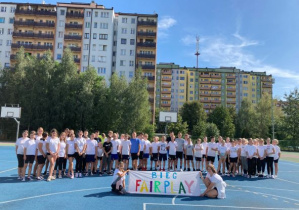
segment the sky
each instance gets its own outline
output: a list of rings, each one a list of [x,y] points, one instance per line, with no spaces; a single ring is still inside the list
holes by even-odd
[[[274,97],[283,99],[285,93],[290,93],[294,88],[299,86],[299,0],[293,0],[183,0],[127,0],[102,0],[95,3],[103,5],[107,8],[113,7],[116,12],[153,14],[157,13],[159,18],[158,23],[157,63],[164,62],[172,62],[181,66],[193,67],[196,66],[196,36],[200,37],[199,49],[200,53],[199,60],[199,67],[218,67],[222,66],[233,67],[247,71],[251,71],[266,72],[275,78],[274,91]],[[46,3],[56,4],[56,1],[46,1]],[[41,1],[32,0],[29,2],[41,3]],[[82,0],[78,2],[84,2],[88,3],[91,2]],[[59,1],[62,2],[71,2],[69,1]],[[18,0],[14,2],[23,2]]]

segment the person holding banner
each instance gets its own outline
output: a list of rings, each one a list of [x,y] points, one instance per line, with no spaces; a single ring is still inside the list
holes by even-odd
[[[199,196],[203,197],[205,196],[209,198],[218,198],[222,199],[226,198],[225,190],[226,184],[223,180],[221,176],[217,174],[214,165],[210,164],[207,167],[207,172],[208,172],[205,179],[203,177],[202,172],[199,172],[200,177],[206,187],[206,190]]]

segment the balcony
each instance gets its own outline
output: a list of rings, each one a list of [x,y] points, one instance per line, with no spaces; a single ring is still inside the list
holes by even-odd
[[[155,69],[155,65],[140,65],[143,70],[148,69]]]
[[[211,96],[211,94],[209,93],[200,93],[200,96]]]
[[[55,27],[55,23],[51,22],[42,22],[26,21],[14,21],[14,25],[19,26],[26,26],[41,27]]]
[[[82,36],[80,35],[64,35],[64,39],[67,40],[82,40]]]
[[[211,84],[221,84],[221,81],[211,81]]]
[[[39,15],[52,16],[56,16],[57,14],[57,12],[55,11],[49,11],[33,10],[23,10],[17,9],[16,11],[15,9],[15,14],[19,14],[34,15]]]
[[[161,74],[164,75],[172,75],[172,71],[171,70],[169,71],[161,71]]]
[[[220,94],[215,94],[211,93],[211,96],[214,97],[220,97],[222,95]]]
[[[84,18],[84,13],[74,12],[76,13],[67,12],[66,15],[66,17],[75,18]]]
[[[172,79],[173,78],[168,78],[162,77],[162,81],[171,81]]]
[[[146,89],[150,92],[154,92],[154,87],[149,87]]]
[[[271,78],[263,77],[262,76],[261,81],[266,82],[272,82],[272,79]]]
[[[69,48],[71,51],[76,52],[81,52],[81,47],[63,47],[65,48]]]
[[[210,90],[212,88],[210,87],[200,87],[200,90]]]
[[[214,109],[218,106],[213,105],[212,106],[211,104],[210,109]]]
[[[236,95],[227,95],[228,98],[236,98]]]
[[[263,88],[272,88],[272,84],[268,84],[264,83],[262,85]]]
[[[138,21],[138,25],[149,26],[157,26],[157,22],[156,21],[152,21],[149,20],[145,21]]]
[[[76,63],[80,63],[80,58],[74,58],[74,62]]]
[[[200,77],[203,78],[210,78],[211,77],[210,74],[201,74]]]
[[[143,36],[154,37],[156,36],[156,32],[137,32],[138,37],[139,36]]]
[[[202,99],[199,101],[202,103],[210,103],[210,100],[206,100]]]
[[[154,59],[155,58],[155,54],[142,54],[138,53],[137,56],[139,58],[150,58]]]
[[[211,77],[212,78],[221,78],[221,75],[220,74],[216,75],[212,74]]]
[[[162,87],[165,88],[171,88],[171,84],[162,84]]]
[[[79,29],[82,29],[83,25],[81,24],[76,24],[66,23],[65,26],[65,28]]]
[[[163,104],[162,102],[161,106],[164,107],[170,107],[172,105],[170,104]]]
[[[200,81],[200,84],[210,84],[212,82],[208,81]]]
[[[221,101],[219,100],[211,100],[211,103],[221,103]]]
[[[234,75],[226,75],[226,78],[229,79],[235,79],[237,77]]]
[[[143,76],[143,79],[154,80],[155,80],[155,76]]]
[[[160,99],[162,100],[167,100],[167,101],[171,100],[171,97],[165,97],[165,96]]]
[[[212,85],[211,90],[217,91],[222,89],[220,88],[222,87],[216,87],[218,86],[214,87]]]
[[[236,104],[236,101],[227,101],[227,104]]]
[[[17,32],[13,32],[13,37],[19,37],[34,38],[52,39],[54,38],[54,34],[37,33],[33,33]]]
[[[24,47],[25,49],[40,50],[48,50],[48,49],[52,50],[53,48],[53,46],[52,45],[48,46],[44,45],[28,44],[24,44],[12,43],[11,48],[15,48],[20,49],[18,48]]]
[[[137,45],[139,47],[156,47],[156,43],[154,42],[138,42]]]
[[[234,92],[237,90],[234,88],[227,88],[227,91]]]
[[[10,57],[11,60],[14,60],[18,57],[14,54],[11,54]]]
[[[166,90],[163,91],[162,89],[161,93],[164,94],[171,94],[171,90],[166,91]]]
[[[235,85],[236,83],[236,81],[232,82],[227,82],[227,85]]]

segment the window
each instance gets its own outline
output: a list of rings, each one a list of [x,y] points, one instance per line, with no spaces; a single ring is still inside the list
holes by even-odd
[[[102,63],[106,63],[106,56],[98,56],[98,61]]]
[[[130,50],[130,56],[134,56],[135,53],[134,50]]]
[[[58,49],[62,49],[63,44],[60,42],[59,42],[57,47]]]
[[[98,70],[98,74],[106,74],[106,68],[99,67]]]
[[[248,75],[243,75],[243,78],[248,78]]]
[[[91,11],[87,11],[86,13],[86,17],[91,17]]]
[[[134,45],[135,43],[135,39],[130,39],[130,45]]]
[[[109,18],[109,12],[101,12],[101,17],[104,18]]]
[[[10,67],[10,63],[5,63],[5,66],[3,67]]]
[[[5,53],[5,57],[8,58],[10,57],[10,51],[6,51]]]
[[[11,40],[7,40],[6,43],[7,46],[11,46]]]
[[[0,17],[0,23],[5,23],[5,18],[4,17]]]
[[[91,26],[90,22],[86,22],[85,24],[85,28],[90,28],[90,24]]]
[[[57,60],[61,60],[62,56],[61,54],[57,54]]]
[[[84,39],[89,39],[89,33],[85,33],[84,35]]]
[[[107,45],[101,45],[100,43],[99,47],[99,51],[107,51]]]
[[[127,28],[122,28],[122,34],[127,34]]]
[[[126,44],[126,41],[128,40],[124,39],[121,39],[121,44]]]
[[[86,65],[85,68],[84,66],[82,71],[85,72],[87,69]]]
[[[9,23],[12,24],[14,23],[14,18],[9,18]]]
[[[97,28],[97,22],[94,22],[94,28]]]
[[[0,46],[2,46],[3,40],[1,38],[0,42]]]
[[[11,7],[10,10],[11,13],[14,13],[15,11],[15,7]]]
[[[127,23],[127,18],[122,18],[122,23]]]
[[[89,50],[89,44],[84,44],[83,49],[85,50]]]
[[[248,95],[248,93],[244,93],[244,96],[247,97]]]
[[[64,16],[65,14],[65,10],[60,10],[60,15]]]
[[[61,30],[58,35],[59,38],[63,38],[63,32]]]
[[[91,61],[91,62],[95,62],[95,56],[93,54]]]
[[[136,20],[135,18],[131,18],[131,24],[135,24]]]
[[[99,34],[99,39],[103,40],[107,40],[108,38],[108,34]]]
[[[185,77],[180,77],[180,80],[185,80]]]
[[[243,87],[243,90],[248,90],[248,87]]]
[[[190,91],[190,94],[193,94],[193,91]]]
[[[191,100],[193,100],[193,97],[188,98]]]
[[[1,6],[3,7],[1,7],[1,12],[6,12],[6,7]]]
[[[131,34],[135,34],[135,29],[133,28],[131,28]]]
[[[191,77],[190,82],[193,82],[193,78],[192,79]]]
[[[88,61],[88,55],[83,55],[83,61]]]
[[[14,34],[13,33],[13,29],[8,29],[8,35]]]
[[[184,83],[180,83],[180,87],[184,87]]]
[[[98,12],[96,10],[95,15],[95,17],[98,17]]]
[[[126,49],[121,49],[121,55],[126,55]]]
[[[129,66],[134,66],[134,61],[129,61]]]
[[[93,39],[97,39],[97,33],[93,33]]]
[[[96,44],[93,44],[92,46],[92,50],[95,51],[96,51]]]
[[[108,29],[108,23],[100,23],[100,28],[103,29]]]
[[[184,93],[184,89],[180,89],[180,93]]]
[[[120,66],[125,66],[125,60],[120,60]]]
[[[252,97],[255,97],[255,94],[252,94]]]
[[[243,81],[243,84],[248,84],[248,81]]]
[[[132,72],[131,70],[129,73],[129,78],[133,78],[134,74],[133,70]]]
[[[64,27],[64,21],[62,20],[59,21],[59,26],[62,27]]]
[[[255,92],[255,90],[256,89],[252,88],[252,91]]]

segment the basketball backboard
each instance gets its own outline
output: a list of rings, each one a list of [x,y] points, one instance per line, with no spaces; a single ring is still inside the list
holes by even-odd
[[[177,112],[160,112],[159,115],[159,122],[172,122],[176,123],[177,121]]]
[[[8,107],[4,106],[6,107],[1,107],[1,118],[21,118],[21,107]]]

